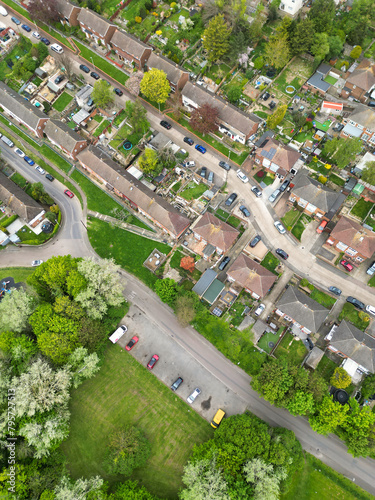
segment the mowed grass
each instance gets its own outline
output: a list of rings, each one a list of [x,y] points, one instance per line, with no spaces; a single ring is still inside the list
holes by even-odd
[[[109,224],[101,220],[93,219],[88,224],[88,234],[90,242],[97,253],[103,258],[112,258],[124,269],[130,272],[139,278],[148,286],[152,288],[158,278],[153,273],[143,266],[143,263],[153,250],[156,249],[165,254],[169,253],[172,248],[168,245],[155,241],[146,238],[119,228],[113,227]]]
[[[286,333],[277,348],[274,354],[277,358],[283,358],[287,360],[290,365],[299,366],[307,354],[307,350],[303,343],[299,340],[295,340],[291,334]]]
[[[72,100],[73,98],[71,95],[66,92],[63,92],[54,103],[53,106],[56,110],[60,112],[64,110]]]
[[[199,444],[212,437],[213,431],[209,424],[143,366],[117,345],[108,347],[102,368],[93,379],[87,381],[73,392],[70,404],[71,421],[69,438],[61,447],[68,461],[68,467],[74,479],[99,475],[111,485],[126,478],[122,476],[110,476],[104,471],[102,464],[109,435],[128,424],[135,425],[144,432],[151,444],[151,455],[146,465],[136,470],[130,478],[137,480],[151,492],[163,498],[177,498],[178,489],[182,486],[181,476],[194,444]]]
[[[35,271],[35,268],[31,267],[0,267],[0,281],[3,280],[8,277],[13,277],[16,283],[19,282],[26,282],[27,277]]]

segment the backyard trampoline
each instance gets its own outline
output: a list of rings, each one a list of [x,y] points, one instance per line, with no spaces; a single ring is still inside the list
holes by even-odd
[[[123,144],[123,148],[128,151],[132,149],[133,145],[129,140],[125,140]]]

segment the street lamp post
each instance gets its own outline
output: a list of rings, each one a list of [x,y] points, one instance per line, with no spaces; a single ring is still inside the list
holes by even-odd
[[[92,56],[90,56],[90,60],[91,59],[94,70],[95,70],[95,64],[94,64]]]

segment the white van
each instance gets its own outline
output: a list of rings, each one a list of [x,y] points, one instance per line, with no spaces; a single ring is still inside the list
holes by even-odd
[[[1,139],[4,143],[10,147],[14,147],[14,143],[8,138],[2,134]]]
[[[375,316],[375,307],[370,305],[367,305],[366,307],[366,311],[371,314]]]
[[[109,340],[113,343],[117,343],[117,342],[127,331],[128,330],[126,326],[125,325],[121,325],[109,338]]]
[[[60,54],[63,53],[63,50],[61,46],[57,44],[52,44],[50,48],[54,51]]]
[[[7,17],[8,13],[6,9],[4,7],[0,6],[0,14],[5,17],[6,15]]]

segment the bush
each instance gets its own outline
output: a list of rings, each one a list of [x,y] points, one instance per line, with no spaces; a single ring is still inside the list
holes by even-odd
[[[137,23],[141,23],[142,22],[142,18],[140,16],[136,16],[135,18],[135,22]]]
[[[328,180],[327,177],[323,176],[324,175],[319,175],[318,180],[320,183],[325,184],[326,184],[327,180]]]
[[[303,278],[300,282],[300,285],[303,287],[307,287],[309,285],[309,281],[308,280],[304,278],[304,280]]]

